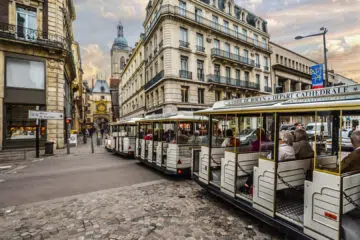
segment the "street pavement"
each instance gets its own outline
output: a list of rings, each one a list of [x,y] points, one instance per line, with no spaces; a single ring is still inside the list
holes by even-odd
[[[0,183],[0,239],[80,239],[185,239],[189,240],[198,239],[253,239],[257,240],[274,239],[283,239],[281,235],[266,225],[244,213],[237,210],[202,189],[193,181],[166,177],[134,161],[123,159],[106,152],[101,148],[96,148],[96,154],[90,154],[84,146],[73,150],[70,156],[61,155],[35,162],[3,175],[5,181]]]

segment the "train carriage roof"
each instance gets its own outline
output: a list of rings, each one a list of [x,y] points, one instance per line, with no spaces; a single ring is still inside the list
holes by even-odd
[[[177,113],[157,114],[147,116],[144,118],[137,121],[137,122],[142,123],[147,123],[166,122],[197,122],[206,121],[209,119],[208,118],[204,116],[196,115],[195,116],[193,112],[177,112]]]
[[[266,113],[283,112],[295,112],[320,111],[344,109],[352,110],[358,108],[360,111],[360,85],[350,85],[304,91],[285,93],[273,95],[267,95],[248,98],[227,100],[218,102],[215,103],[212,108],[199,111],[194,114],[199,115],[228,114]]]

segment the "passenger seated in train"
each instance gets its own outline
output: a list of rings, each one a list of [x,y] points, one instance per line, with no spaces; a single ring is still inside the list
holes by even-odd
[[[294,137],[293,148],[295,152],[296,159],[302,159],[313,158],[314,156],[314,152],[308,140],[308,138],[307,134],[305,130],[301,128],[297,128],[294,133]]]
[[[188,143],[188,141],[189,137],[186,135],[186,131],[184,130],[179,130],[178,133],[178,144],[184,144]]]
[[[148,130],[146,136],[145,135],[144,140],[152,140],[152,135],[151,130]]]
[[[341,166],[341,172],[344,173],[355,171],[359,171],[360,169],[360,130],[359,130],[352,132],[351,138],[352,146],[353,144],[355,150],[346,157],[343,160]]]
[[[285,131],[282,136],[282,144],[280,144],[279,149],[279,161],[292,160],[296,160],[295,153],[293,146],[294,138],[293,134],[289,131]]]
[[[226,132],[226,137],[221,145],[221,147],[232,147],[236,146],[236,147],[240,146],[240,141],[239,139],[234,137],[233,135],[233,131],[230,129],[229,128]]]

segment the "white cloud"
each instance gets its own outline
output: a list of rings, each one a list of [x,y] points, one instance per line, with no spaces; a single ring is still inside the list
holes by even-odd
[[[355,46],[360,46],[360,33],[359,35],[355,35],[349,36],[344,37],[344,39],[347,45],[354,47]]]
[[[108,52],[104,52],[100,47],[98,44],[88,44],[90,45],[81,46],[82,58],[82,64],[84,72],[84,74],[83,79],[91,81],[91,79],[96,79],[98,74],[102,76],[102,78],[109,77],[110,69],[110,53]]]

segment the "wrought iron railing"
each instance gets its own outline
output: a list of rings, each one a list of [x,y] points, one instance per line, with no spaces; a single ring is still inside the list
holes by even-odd
[[[239,32],[231,29],[218,23],[208,19],[182,8],[176,6],[168,5],[163,5],[154,15],[155,17],[152,22],[151,26],[148,27],[145,33],[145,38],[148,38],[150,34],[154,28],[157,24],[157,22],[162,16],[167,15],[171,15],[186,19],[206,27],[210,28],[228,36],[235,38],[240,41],[256,47],[270,51],[270,48],[268,43],[261,41],[255,39]]]
[[[238,62],[244,64],[254,67],[255,63],[254,64],[254,60],[251,60],[247,57],[245,57],[228,52],[217,48],[213,48],[211,51],[212,56],[219,57],[220,57],[233,60]]]
[[[164,71],[162,71],[160,72],[153,77],[150,81],[145,84],[144,89],[146,90],[150,88],[158,82],[164,77]]]
[[[179,45],[180,47],[189,48],[189,44],[190,46],[189,42],[184,41],[180,40],[179,43]]]
[[[197,45],[196,48],[198,52],[205,52],[205,47]]]
[[[235,87],[239,87],[257,90],[260,90],[260,85],[257,83],[255,83],[247,81],[243,81],[243,80],[226,77],[213,74],[209,74],[211,75],[207,75],[208,82],[212,83],[216,83],[233,86]]]
[[[255,63],[255,67],[257,68],[261,68],[261,67],[260,63]]]
[[[32,29],[17,25],[13,25],[6,23],[0,23],[0,37],[5,38],[12,39],[20,41],[24,41],[33,43],[46,46],[64,49],[71,52],[71,43],[70,39],[65,38],[62,36]]]
[[[192,79],[192,72],[185,70],[179,70],[179,77],[182,78],[188,79]]]
[[[265,86],[264,89],[265,93],[266,92],[272,93],[272,88],[267,86]]]

